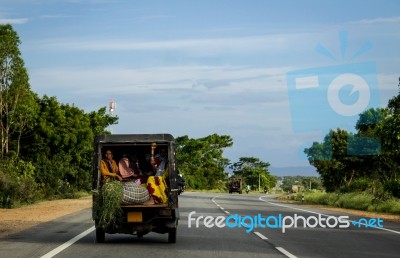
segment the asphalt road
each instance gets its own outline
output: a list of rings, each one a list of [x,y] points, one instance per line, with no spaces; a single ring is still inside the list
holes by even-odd
[[[106,234],[106,241],[103,245],[95,243],[91,210],[87,209],[35,227],[0,240],[0,257],[158,257],[300,257],[400,257],[400,224],[386,221],[363,220],[359,217],[350,216],[323,210],[312,209],[299,205],[284,204],[276,201],[270,195],[242,194],[210,194],[185,192],[179,197],[180,217],[176,244],[168,244],[166,234],[150,233],[139,239],[135,236],[119,234],[112,235]],[[283,233],[283,224],[288,226]],[[371,223],[368,228],[364,222]],[[296,228],[294,221],[298,222]]]

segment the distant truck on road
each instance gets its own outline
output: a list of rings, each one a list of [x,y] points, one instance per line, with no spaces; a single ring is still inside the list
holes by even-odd
[[[231,178],[229,181],[228,185],[228,189],[230,194],[234,192],[239,192],[237,193],[242,194],[242,179],[238,178]]]

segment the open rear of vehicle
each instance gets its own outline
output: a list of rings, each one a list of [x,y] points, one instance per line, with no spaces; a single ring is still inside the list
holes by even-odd
[[[135,235],[141,237],[150,232],[154,232],[163,234],[168,233],[168,242],[175,243],[179,216],[178,203],[178,192],[177,177],[175,165],[175,145],[173,136],[169,134],[132,134],[130,135],[104,135],[96,137],[95,141],[95,145],[93,177],[93,205],[92,214],[96,229],[96,241],[100,243],[105,241],[106,234],[113,234],[118,233]],[[137,204],[121,205],[121,212],[115,220],[117,222],[111,226],[104,227],[99,224],[100,215],[99,204],[101,198],[99,193],[103,183],[100,167],[100,163],[107,149],[113,152],[113,157],[116,162],[125,154],[131,155],[137,157],[139,163],[145,163],[146,155],[150,153],[151,143],[156,143],[158,149],[162,148],[168,150],[168,163],[169,175],[165,179],[167,186],[167,195],[168,199],[166,203],[150,204]]]

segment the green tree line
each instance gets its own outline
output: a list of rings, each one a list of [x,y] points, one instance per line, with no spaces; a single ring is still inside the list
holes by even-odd
[[[77,106],[59,103],[56,98],[46,96],[40,97],[30,89],[29,77],[19,50],[20,40],[17,34],[10,25],[0,25],[0,130],[1,140],[0,163],[0,207],[10,207],[16,205],[20,202],[28,203],[43,198],[66,197],[74,195],[78,191],[90,191],[91,163],[94,137],[99,134],[108,133],[106,129],[109,125],[117,123],[118,118],[105,113],[107,108],[103,107],[96,111],[86,113]]]
[[[223,157],[223,149],[233,146],[233,139],[228,135],[221,135],[213,134],[206,137],[195,139],[190,138],[187,136],[176,137],[176,154],[177,164],[179,171],[184,176],[187,186],[193,189],[213,189],[226,190],[228,178],[231,176],[244,179],[245,183],[251,185],[253,189],[266,186],[270,188],[274,187],[276,183],[276,178],[269,173],[268,168],[270,164],[262,161],[258,158],[254,157],[241,157],[238,162],[231,164],[230,160]],[[230,168],[232,173],[226,172],[226,168]]]
[[[293,191],[292,186],[295,185],[299,187],[299,192],[307,191],[312,190],[324,190],[321,179],[320,177],[308,176],[285,176],[281,178],[281,183],[280,188],[285,192],[291,192]]]
[[[343,192],[366,191],[370,192],[379,198],[388,198],[395,197],[400,198],[400,103],[400,78],[399,81],[399,94],[390,99],[386,108],[373,108],[366,110],[360,114],[355,126],[356,132],[351,133],[341,129],[331,130],[324,138],[322,142],[314,142],[311,147],[304,149],[310,164],[316,168],[322,179],[323,185],[328,192]]]

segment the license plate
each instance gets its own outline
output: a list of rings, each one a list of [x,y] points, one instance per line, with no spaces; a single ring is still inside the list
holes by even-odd
[[[127,221],[130,222],[142,222],[143,220],[142,216],[142,212],[128,212]]]

